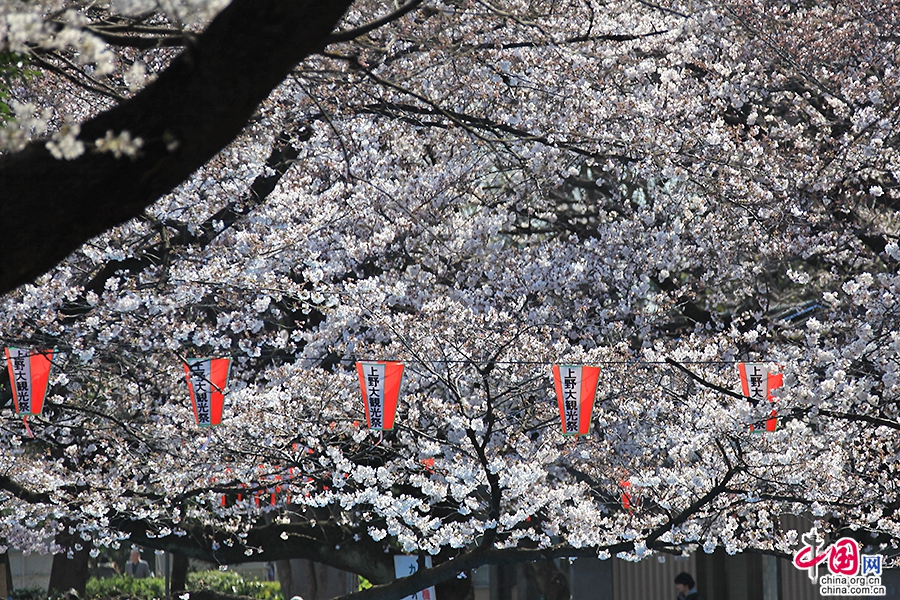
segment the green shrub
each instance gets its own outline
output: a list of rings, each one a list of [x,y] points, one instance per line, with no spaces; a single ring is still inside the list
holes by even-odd
[[[138,600],[152,600],[156,598],[162,598],[165,594],[165,580],[159,577],[138,579],[130,576],[120,575],[113,577],[101,579],[91,577],[87,582],[85,595],[88,600],[96,600],[124,596]]]
[[[237,572],[213,570],[187,573],[187,591],[206,589],[225,594],[248,596],[262,600],[283,600],[279,583],[244,579]],[[136,600],[152,600],[164,597],[165,587],[165,580],[161,577],[138,579],[123,575],[105,579],[89,578],[86,588],[86,600],[103,600],[111,598],[124,597]],[[45,600],[46,594],[40,596],[17,598],[13,600]]]
[[[230,571],[211,570],[207,571],[187,573],[187,591],[206,589],[227,594],[248,596],[262,600],[283,600],[279,582],[268,582],[242,578],[240,574]]]
[[[15,588],[9,595],[9,600],[47,600],[47,593],[42,587],[34,587],[32,588]]]

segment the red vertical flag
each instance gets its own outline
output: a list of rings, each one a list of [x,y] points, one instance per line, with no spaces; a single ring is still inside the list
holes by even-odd
[[[770,373],[766,363],[739,363],[738,367],[741,380],[743,394],[754,406],[764,399],[772,404],[776,403],[772,392],[783,385],[783,375]],[[751,425],[751,431],[775,431],[777,427],[777,411],[773,408],[768,419]]]
[[[34,351],[27,349],[11,347],[5,349],[16,414],[24,417],[41,414],[48,387],[54,350],[46,350]]]
[[[552,368],[556,393],[559,405],[562,424],[563,435],[587,435],[590,430],[592,412],[599,378],[599,367],[567,365],[554,365]]]
[[[632,510],[632,497],[630,491],[630,481],[626,480],[622,480],[619,485],[621,489],[621,504],[624,509],[628,510]]]
[[[188,359],[184,366],[189,390],[193,406],[196,422],[200,427],[207,427],[221,424],[224,405],[224,393],[227,383],[230,367],[230,359],[206,358],[199,359]]]
[[[366,419],[368,427],[375,430],[393,430],[394,421],[402,378],[403,364],[398,362],[391,362],[379,361],[377,362],[357,362],[357,368],[366,414]]]

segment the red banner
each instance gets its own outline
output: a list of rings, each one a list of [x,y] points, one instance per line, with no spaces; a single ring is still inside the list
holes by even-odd
[[[393,362],[377,361],[379,362],[357,362],[357,368],[366,414],[366,419],[368,427],[375,430],[392,430],[394,423],[394,419],[398,402],[403,370],[403,363]]]
[[[227,383],[230,367],[230,359],[203,358],[199,359],[188,359],[184,366],[196,422],[201,427],[215,426],[221,424],[224,405],[224,393]]]
[[[766,363],[739,363],[738,367],[742,386],[742,393],[754,406],[764,399],[772,404],[776,403],[772,391],[783,386],[783,375],[770,373]],[[777,411],[773,408],[768,419],[751,425],[751,431],[775,431],[777,427]]]
[[[54,350],[34,350],[11,347],[5,349],[15,409],[17,416],[41,415],[42,410],[48,387]]]
[[[556,393],[559,405],[562,424],[563,435],[587,435],[590,430],[592,412],[599,378],[599,367],[567,365],[554,365],[552,368]]]

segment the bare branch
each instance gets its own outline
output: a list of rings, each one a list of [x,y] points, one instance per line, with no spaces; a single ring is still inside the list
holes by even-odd
[[[412,0],[393,12],[366,25],[349,30],[336,32],[327,38],[326,44],[336,43],[349,41],[362,36],[400,18],[413,10],[422,4],[422,0]]]
[[[157,36],[129,35],[110,32],[95,28],[89,28],[89,31],[101,39],[108,44],[117,46],[144,49],[168,47],[181,47],[186,44],[188,38],[184,35],[169,35]]]
[[[702,378],[691,371],[684,366],[670,358],[666,357],[665,361],[666,363],[677,368],[689,376],[690,378],[704,386],[714,390],[725,395],[742,400],[749,401],[749,398],[723,387],[712,383]]]

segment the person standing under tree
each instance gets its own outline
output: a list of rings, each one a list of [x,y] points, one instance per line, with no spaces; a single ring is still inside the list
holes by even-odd
[[[692,576],[685,572],[681,572],[675,578],[675,586],[678,593],[677,600],[703,600],[696,588],[696,584]]]
[[[126,564],[125,571],[125,575],[137,578],[145,578],[152,577],[152,573],[149,568],[147,561],[141,559],[141,549],[134,545],[131,550],[130,559]]]

